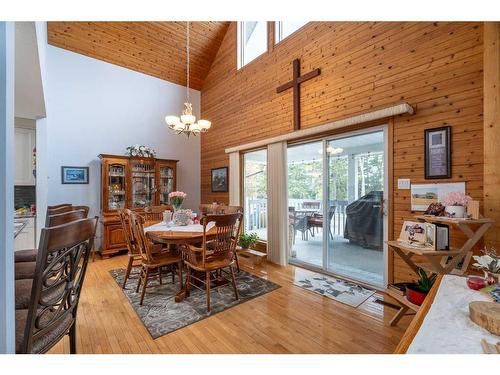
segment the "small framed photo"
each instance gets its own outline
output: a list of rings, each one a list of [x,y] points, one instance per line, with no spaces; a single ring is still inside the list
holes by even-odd
[[[432,129],[427,129],[424,131],[425,135],[425,179],[430,179],[451,178],[451,126],[446,126]]]
[[[61,166],[61,184],[89,184],[89,169],[90,168],[86,167]]]
[[[211,169],[211,191],[214,192],[228,192],[228,167],[220,167],[222,168],[217,168]]]

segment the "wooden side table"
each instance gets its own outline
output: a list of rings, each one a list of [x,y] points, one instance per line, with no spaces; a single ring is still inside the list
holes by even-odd
[[[458,249],[450,248],[450,250],[430,250],[414,247],[399,241],[388,241],[387,243],[403,260],[417,275],[419,268],[441,275],[451,273],[461,275],[465,273],[472,257],[472,250],[495,221],[487,218],[482,218],[474,220],[470,219],[457,219],[424,215],[419,215],[415,217],[418,221],[451,225],[462,231],[467,237],[465,243]],[[390,289],[387,289],[387,294],[397,300],[400,305],[400,309],[390,322],[391,327],[396,325],[403,316],[408,314],[408,309],[417,312],[420,307],[409,302],[406,297],[398,294]],[[417,263],[412,258],[416,255],[423,257],[426,263]],[[459,270],[455,267],[463,260],[462,266]],[[474,231],[470,225],[478,226]]]

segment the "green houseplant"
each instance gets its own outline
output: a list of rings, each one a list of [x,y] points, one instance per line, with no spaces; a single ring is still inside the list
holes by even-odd
[[[406,290],[406,297],[410,302],[420,306],[423,302],[428,293],[432,287],[436,279],[437,275],[435,274],[428,275],[422,268],[419,268],[418,273],[419,278],[417,282],[412,284],[407,285]]]
[[[239,238],[238,243],[239,246],[243,249],[247,249],[252,246],[256,244],[258,240],[258,236],[257,233],[253,232],[251,233],[242,233]]]

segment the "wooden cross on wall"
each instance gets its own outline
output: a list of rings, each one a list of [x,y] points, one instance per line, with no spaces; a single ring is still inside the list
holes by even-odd
[[[302,76],[300,74],[300,59],[293,59],[293,79],[290,81],[280,86],[276,90],[278,94],[288,89],[293,87],[293,108],[294,118],[293,122],[295,131],[300,129],[300,84],[315,77],[320,75],[320,69],[318,68]]]

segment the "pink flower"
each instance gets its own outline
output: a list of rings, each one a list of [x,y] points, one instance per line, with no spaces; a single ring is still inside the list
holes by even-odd
[[[441,203],[446,206],[467,206],[468,204],[472,199],[471,197],[460,192],[449,192],[444,198]]]
[[[173,198],[175,197],[182,198],[182,199],[186,198],[187,194],[183,192],[179,191],[177,191],[169,193],[169,198]]]

